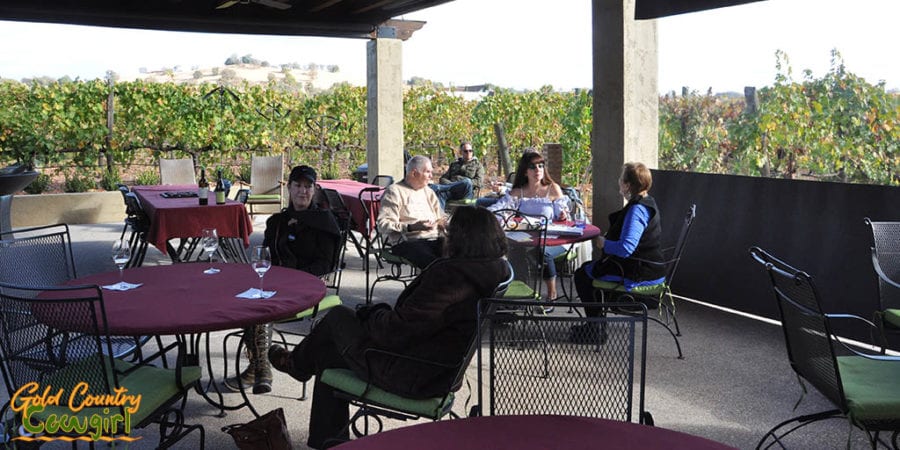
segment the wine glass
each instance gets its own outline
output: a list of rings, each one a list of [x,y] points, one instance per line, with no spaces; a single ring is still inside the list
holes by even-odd
[[[263,280],[265,273],[271,268],[271,259],[269,249],[267,246],[260,245],[253,248],[251,259],[251,265],[258,275],[260,280],[259,297],[262,298],[264,293],[263,286]]]
[[[124,266],[129,262],[131,255],[131,251],[129,241],[124,239],[119,240],[115,240],[112,246],[112,259],[118,268],[120,276],[120,283],[124,283]]]
[[[201,231],[201,243],[203,250],[207,253],[210,266],[210,268],[204,271],[205,274],[215,274],[220,272],[220,270],[212,267],[212,257],[218,248],[219,242],[216,228],[206,228]]]

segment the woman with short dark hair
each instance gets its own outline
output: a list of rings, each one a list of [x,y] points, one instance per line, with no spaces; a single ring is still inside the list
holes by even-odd
[[[448,385],[453,381],[457,370],[420,365],[380,354],[366,362],[364,351],[369,348],[376,348],[413,357],[453,365],[461,362],[476,331],[478,301],[491,295],[499,284],[510,276],[508,265],[503,257],[507,250],[506,238],[493,214],[483,208],[463,207],[457,209],[448,226],[444,250],[445,256],[434,261],[401,293],[394,307],[381,303],[356,310],[342,306],[332,308],[303,341],[291,351],[279,346],[272,346],[268,354],[273,367],[305,382],[316,375],[309,429],[308,446],[321,449],[330,438],[345,439],[349,437],[345,426],[350,417],[348,401],[335,397],[331,387],[319,381],[322,371],[329,368],[348,368],[380,388],[399,395],[415,398],[425,398],[444,394]]]

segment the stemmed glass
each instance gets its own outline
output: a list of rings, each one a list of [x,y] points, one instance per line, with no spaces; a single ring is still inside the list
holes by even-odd
[[[251,259],[251,265],[258,275],[260,280],[259,297],[263,298],[264,293],[263,286],[263,280],[265,273],[271,268],[271,259],[269,249],[267,246],[260,245],[253,248]]]
[[[129,241],[123,239],[121,240],[115,240],[112,246],[112,259],[118,268],[120,276],[120,283],[124,283],[124,267],[130,259],[131,255],[131,251]]]
[[[220,272],[220,270],[212,267],[212,256],[217,251],[219,243],[216,228],[204,228],[201,233],[201,243],[203,250],[207,253],[210,266],[210,268],[204,271],[205,274],[216,274]]]

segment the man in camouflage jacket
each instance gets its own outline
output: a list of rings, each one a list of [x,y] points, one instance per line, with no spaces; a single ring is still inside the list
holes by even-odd
[[[483,187],[484,168],[474,154],[472,144],[466,140],[460,143],[459,158],[451,164],[448,170],[441,176],[439,185],[432,184],[431,187],[437,195],[442,207],[445,207],[447,200],[455,200],[473,198],[475,193]]]

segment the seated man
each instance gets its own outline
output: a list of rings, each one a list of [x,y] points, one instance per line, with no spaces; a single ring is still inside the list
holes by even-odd
[[[377,221],[377,226],[387,245],[391,245],[391,253],[407,260],[417,268],[424,268],[442,254],[443,241],[440,237],[445,222],[442,208],[434,191],[426,188],[432,177],[433,168],[429,158],[417,154],[408,161],[404,179],[387,187],[381,199],[381,206]]]
[[[447,200],[456,200],[473,198],[475,192],[482,188],[485,170],[479,161],[474,155],[472,144],[466,140],[460,143],[459,158],[451,164],[447,171],[441,176],[439,185],[430,184],[430,186],[438,196],[442,209],[446,206]]]
[[[309,426],[308,447],[319,449],[348,438],[349,405],[347,400],[334,396],[334,389],[319,380],[322,371],[329,368],[350,368],[360,377],[371,377],[372,383],[385,390],[405,397],[426,398],[445,394],[449,385],[454,390],[460,386],[451,386],[457,372],[452,366],[463,361],[476,329],[478,300],[491,295],[498,285],[511,275],[504,257],[507,251],[507,241],[494,215],[482,208],[459,208],[448,228],[446,254],[423,271],[399,296],[394,307],[381,303],[356,310],[341,306],[332,308],[292,352],[274,344],[268,354],[273,367],[305,382],[316,375]],[[422,365],[389,357],[365,358],[367,348],[375,348],[447,364],[449,368]]]

